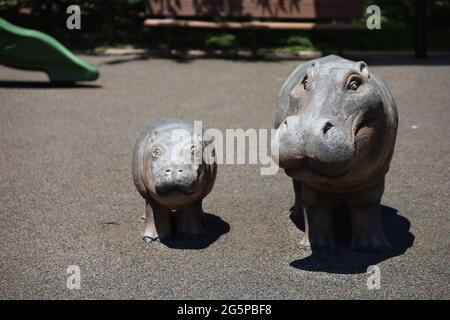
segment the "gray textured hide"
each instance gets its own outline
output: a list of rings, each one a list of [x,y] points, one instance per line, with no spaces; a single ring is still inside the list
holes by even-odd
[[[274,138],[279,145],[279,164],[293,180],[296,197],[296,211],[303,207],[306,225],[305,237],[301,245],[314,248],[334,246],[333,209],[336,203],[343,202],[351,214],[352,234],[352,246],[364,250],[378,250],[388,245],[383,233],[381,225],[380,201],[384,188],[384,177],[388,170],[395,144],[398,121],[397,109],[392,95],[384,82],[376,75],[372,73],[364,62],[351,61],[334,55],[306,62],[298,66],[287,79],[279,92],[275,124],[277,130]]]
[[[202,203],[203,198],[211,191],[215,180],[217,167],[212,153],[202,152],[206,149],[214,150],[210,140],[203,140],[203,132],[194,132],[194,124],[176,119],[165,119],[157,122],[147,128],[137,141],[134,149],[132,165],[133,180],[138,191],[146,201],[146,224],[143,236],[147,242],[158,239],[166,238],[171,236],[171,223],[170,216],[172,211],[176,211],[177,217],[177,233],[192,236],[199,236],[203,233],[202,218],[203,214]]]

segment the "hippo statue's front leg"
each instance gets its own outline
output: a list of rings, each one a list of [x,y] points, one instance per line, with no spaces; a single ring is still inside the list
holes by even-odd
[[[180,209],[177,213],[177,235],[188,236],[194,238],[201,237],[204,233],[203,222],[203,218],[202,199],[191,204],[187,205]]]
[[[356,250],[363,251],[380,251],[391,246],[385,237],[382,224],[382,214],[380,202],[384,189],[384,180],[376,186],[348,196],[346,202],[350,210],[352,233],[352,242],[351,247]]]
[[[351,248],[360,251],[380,251],[383,249],[390,247],[390,245],[384,234],[382,226],[382,217],[380,204],[372,204],[365,206],[356,206],[350,207],[352,230],[352,241]]]
[[[171,229],[170,221],[170,217],[171,211],[155,202],[147,200],[146,203],[146,212],[145,225],[143,235],[143,239],[148,243],[154,241],[159,240],[170,237]]]
[[[305,249],[329,249],[335,247],[334,237],[333,200],[324,194],[312,189],[306,185],[303,185],[301,193],[302,195],[301,199],[303,204],[305,225],[305,234],[303,239],[300,244],[301,247]],[[298,202],[294,207],[298,207]]]

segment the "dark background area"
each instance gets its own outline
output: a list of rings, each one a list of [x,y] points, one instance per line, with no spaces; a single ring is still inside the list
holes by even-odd
[[[123,47],[139,47],[153,49],[163,49],[165,45],[165,28],[148,28],[143,26],[146,0],[99,0],[95,1],[69,0],[0,0],[0,16],[17,25],[40,30],[53,36],[72,49],[91,49],[104,46]],[[381,30],[333,31],[307,31],[241,30],[237,31],[221,30],[176,29],[174,40],[178,49],[209,49],[248,50],[256,34],[258,38],[259,50],[267,51],[334,50],[378,50],[401,51],[414,49],[414,17],[415,5],[414,0],[390,1],[386,0],[374,1],[366,0],[364,4],[365,8],[371,4],[377,4],[381,9],[382,17]],[[427,1],[426,16],[428,49],[432,51],[446,51],[450,49],[450,25],[448,21],[450,14],[450,0]],[[68,31],[66,27],[66,8],[74,3],[80,5],[82,13],[82,29]],[[350,22],[365,24],[365,17]]]

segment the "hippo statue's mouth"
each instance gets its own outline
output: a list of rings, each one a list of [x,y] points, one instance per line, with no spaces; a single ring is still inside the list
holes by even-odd
[[[304,180],[316,177],[327,178],[336,178],[344,176],[351,170],[351,166],[347,166],[339,168],[326,166],[321,164],[315,160],[311,159],[303,158],[295,165],[290,167],[284,168],[285,173],[289,176],[293,178]]]
[[[163,187],[157,187],[156,189],[156,193],[161,196],[168,196],[172,194],[179,193],[187,195],[192,195],[195,191],[195,186],[183,186],[175,185],[171,184],[173,185],[166,185]]]
[[[193,187],[181,187],[177,186],[176,188],[175,186],[175,190],[178,192],[188,195],[193,194],[195,192],[195,188]]]

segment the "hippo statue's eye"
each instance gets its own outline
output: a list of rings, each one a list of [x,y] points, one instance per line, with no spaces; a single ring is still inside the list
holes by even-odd
[[[191,145],[191,155],[198,158],[199,156],[200,158],[200,149],[193,145],[192,147]]]
[[[152,156],[155,158],[159,158],[162,154],[162,149],[158,147],[155,147],[152,152]]]
[[[357,91],[361,83],[361,80],[357,78],[353,78],[348,84],[347,89],[353,91]]]

